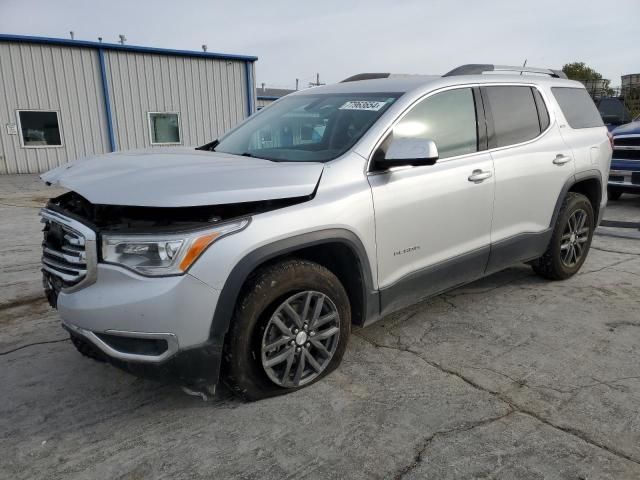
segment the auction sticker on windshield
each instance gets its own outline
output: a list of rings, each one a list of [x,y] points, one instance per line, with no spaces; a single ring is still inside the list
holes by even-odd
[[[374,111],[378,111],[385,106],[386,102],[382,101],[348,101],[338,108],[341,110],[359,110]]]

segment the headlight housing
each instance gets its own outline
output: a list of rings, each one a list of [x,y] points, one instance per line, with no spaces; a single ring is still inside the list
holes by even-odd
[[[162,234],[118,235],[103,234],[102,239],[102,260],[107,263],[120,265],[135,271],[143,275],[152,276],[180,275],[186,272],[190,267],[209,246],[222,237],[244,229],[249,224],[249,219],[242,219],[237,221],[229,222],[207,229],[180,233]]]

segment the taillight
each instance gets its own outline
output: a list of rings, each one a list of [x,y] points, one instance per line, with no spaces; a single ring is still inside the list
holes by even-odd
[[[611,148],[613,149],[614,145],[614,138],[612,134],[608,131],[607,133]]]

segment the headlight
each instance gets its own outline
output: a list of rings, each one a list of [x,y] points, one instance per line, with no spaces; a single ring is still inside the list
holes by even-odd
[[[249,222],[248,218],[238,221],[226,223],[210,229],[174,234],[108,235],[102,235],[102,258],[104,262],[122,265],[144,275],[156,276],[167,275],[177,275],[185,273],[199,256],[214,242],[224,236],[242,230]]]

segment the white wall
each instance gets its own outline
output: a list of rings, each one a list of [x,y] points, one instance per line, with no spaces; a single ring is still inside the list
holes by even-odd
[[[16,42],[0,39],[0,173],[38,173],[86,156],[108,152],[110,148],[106,111],[97,48]],[[248,112],[248,90],[255,106],[255,85],[247,86],[247,62],[238,60],[145,53],[104,49],[104,55],[113,123],[116,151],[150,147],[147,112],[180,112],[181,144],[187,146],[201,145],[216,138],[246,117]],[[17,124],[17,109],[58,110],[63,146],[59,147],[26,148],[21,146],[20,135],[9,135],[6,124]],[[253,64],[249,63],[251,79],[255,78]]]
[[[42,172],[76,158],[108,151],[109,147],[99,67],[96,51],[91,49],[35,44],[0,42],[0,173],[27,173]],[[63,147],[25,148],[21,146],[20,135],[8,135],[7,124],[17,124],[17,109],[58,110]]]

